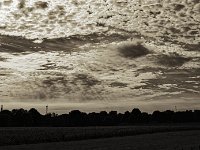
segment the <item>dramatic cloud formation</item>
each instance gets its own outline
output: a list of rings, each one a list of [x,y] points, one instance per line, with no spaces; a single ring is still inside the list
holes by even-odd
[[[177,103],[184,107],[186,102],[192,102],[184,99],[199,97],[200,87],[200,72],[199,68],[200,62],[200,32],[200,4],[198,0],[151,0],[147,1],[137,0],[69,0],[65,1],[61,0],[2,0],[0,5],[0,92],[1,102],[13,104],[19,103],[34,102],[38,104],[42,102],[55,104],[55,108],[60,109],[65,103],[69,107],[84,106],[84,108],[107,108],[128,107],[132,104],[143,106],[148,105],[158,104],[160,108],[164,106],[167,101],[169,105]],[[178,101],[173,100],[178,97],[184,100]],[[162,103],[158,100],[163,99]]]

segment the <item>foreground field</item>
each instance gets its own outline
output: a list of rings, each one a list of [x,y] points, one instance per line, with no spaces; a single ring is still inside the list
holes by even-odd
[[[197,131],[183,131],[171,132],[161,133],[147,134],[131,136],[121,137],[106,138],[100,139],[95,139],[79,141],[62,142],[52,143],[37,144],[25,145],[13,146],[1,147],[1,150],[42,150],[46,149],[51,150],[66,150],[64,149],[73,150],[199,150],[200,148],[200,130],[195,130]]]
[[[46,143],[56,142],[73,141],[77,141],[91,139],[105,138],[114,137],[133,136],[134,135],[155,133],[170,132],[194,130],[199,130],[200,132],[200,128],[199,124],[191,124],[189,125],[174,125],[152,126],[127,126],[105,127],[83,127],[61,128],[0,128],[0,146],[13,145],[29,144]]]

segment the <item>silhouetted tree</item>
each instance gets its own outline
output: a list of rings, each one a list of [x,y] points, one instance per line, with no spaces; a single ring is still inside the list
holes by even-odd
[[[13,109],[12,111],[4,110],[0,112],[0,127],[18,126],[22,127],[27,126],[34,126],[32,127],[41,126],[57,126],[55,127],[62,126],[102,126],[125,125],[142,124],[169,123],[173,123],[196,122],[200,122],[200,110],[191,111],[191,110],[175,112],[170,110],[162,111],[164,112],[154,111],[151,115],[145,112],[141,112],[138,108],[134,108],[131,112],[127,111],[123,114],[116,111],[110,111],[108,114],[106,111],[102,111],[99,113],[94,112],[90,113],[85,113],[78,110],[74,110],[66,114],[58,115],[54,113],[49,113],[45,115],[41,115],[34,107],[28,111],[23,109]]]
[[[8,126],[6,127],[12,126],[12,118],[13,120],[12,113],[11,112],[7,110],[4,110],[0,112],[0,126]]]
[[[22,109],[16,109],[12,110],[12,112],[14,120],[14,125],[17,126],[28,126],[29,118],[27,111],[28,110],[25,110],[21,108]]]
[[[138,108],[134,108],[131,113],[131,123],[138,123],[142,122],[141,118],[142,120],[141,116],[142,118],[141,113],[141,112]]]
[[[28,112],[29,120],[29,125],[32,126],[40,126],[40,124],[42,116],[35,108],[31,108]]]

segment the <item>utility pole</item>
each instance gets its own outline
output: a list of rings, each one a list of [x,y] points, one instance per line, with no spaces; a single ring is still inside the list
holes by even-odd
[[[46,115],[48,112],[48,104],[46,107]]]
[[[3,105],[1,105],[1,113],[3,110]]]

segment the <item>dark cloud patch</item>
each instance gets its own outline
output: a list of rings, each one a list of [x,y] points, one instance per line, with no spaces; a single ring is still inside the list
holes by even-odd
[[[37,85],[40,90],[39,94],[40,93],[41,93],[47,97],[43,97],[45,98],[54,98],[61,97],[66,94],[70,93],[72,89],[71,89],[68,79],[63,76],[55,76],[53,77],[47,77],[42,80],[41,83],[40,83]],[[34,88],[33,90],[35,90]],[[41,99],[43,99],[42,97]]]
[[[40,51],[41,49],[41,47],[37,44],[34,43],[30,40],[25,39],[22,37],[18,37],[4,36],[0,36],[0,52],[14,53],[18,53],[23,54],[25,52],[29,52]]]
[[[179,11],[183,9],[184,7],[185,9],[185,5],[179,4],[175,4],[174,6],[174,10],[177,11]]]
[[[100,81],[89,75],[85,74],[77,74],[75,78],[74,77],[74,82],[81,82],[82,85],[89,86],[89,87],[102,83]]]
[[[8,6],[14,1],[10,0],[5,0],[7,1],[3,1],[3,4],[6,6]],[[0,4],[1,6],[1,2]]]
[[[95,44],[99,44],[104,43],[104,44],[109,43],[115,41],[115,42],[119,41],[123,41],[131,37],[129,36],[131,35],[125,35],[113,34],[106,36],[103,34],[99,34],[95,33],[93,34],[85,35],[81,35],[71,36],[66,38],[46,39],[42,39],[45,40],[41,43],[34,43],[33,40],[29,40],[22,37],[3,36],[2,34],[0,37],[0,52],[6,52],[14,54],[26,54],[36,52],[40,52],[59,51],[63,51],[70,54],[73,52],[86,51],[84,50],[79,49],[79,47],[89,43]]]
[[[126,83],[118,82],[114,82],[109,85],[112,87],[117,87],[122,88],[127,87],[128,84]]]
[[[44,9],[48,7],[48,2],[39,1],[35,3],[36,8],[40,9]]]
[[[33,81],[29,82],[24,82],[18,83],[22,85],[24,90],[23,90],[19,92],[16,90],[16,96],[24,99],[24,97],[34,99],[45,101],[50,99],[54,100],[55,99],[62,99],[73,100],[72,97],[81,97],[81,100],[92,100],[95,96],[95,99],[103,99],[103,96],[100,94],[104,92],[104,90],[101,85],[101,81],[97,80],[94,76],[82,73],[77,73],[69,75],[60,73],[58,72],[50,72],[46,73],[42,71],[38,74],[38,76]]]
[[[200,51],[200,43],[196,44],[183,44],[185,43],[182,44],[183,48],[184,48],[189,51]]]
[[[66,70],[73,70],[73,67],[69,66],[59,66],[55,63],[53,62],[49,62],[45,64],[44,64],[39,67],[42,67],[36,70],[45,70],[43,71],[48,70],[53,70],[57,69],[60,70],[60,69],[68,71]]]
[[[61,84],[67,86],[65,85],[69,82],[66,80],[65,79],[65,78],[61,76],[59,77],[48,77],[44,80],[42,82],[46,87],[50,87],[56,85],[57,84]]]
[[[168,55],[162,54],[164,55],[159,55],[158,58],[158,63],[161,65],[169,67],[177,67],[181,66],[185,63],[191,60],[191,58],[186,58],[182,56],[178,55],[180,54],[174,53],[172,53]]]
[[[6,61],[8,59],[1,56],[0,57],[0,61]]]
[[[25,0],[21,0],[18,5],[19,10],[20,9],[23,9],[25,7],[26,3],[26,1]]]
[[[0,77],[7,77],[12,75],[14,73],[12,71],[6,68],[0,68]]]
[[[38,92],[36,96],[38,99],[44,99],[48,98],[46,93],[44,93],[41,91],[42,92]]]
[[[150,89],[156,91],[169,92],[169,94],[173,92],[179,92],[181,91],[187,93],[192,93],[192,90],[195,94],[196,93],[200,90],[200,81],[198,77],[199,75],[200,77],[200,69],[192,69],[194,70],[188,69],[175,69],[171,68],[166,70],[161,68],[158,70],[162,72],[162,75],[158,76],[157,78],[144,81],[142,82],[146,84],[141,87],[139,87],[137,88]],[[164,88],[166,87],[161,88],[162,86],[163,85],[169,85],[169,87]],[[144,72],[144,70],[140,70],[143,72]]]
[[[4,73],[0,73],[0,76],[10,76],[10,74]]]
[[[173,27],[170,27],[169,29],[172,33],[177,34],[179,34],[181,32],[180,29],[177,29]]]
[[[122,56],[128,58],[135,58],[139,57],[144,56],[150,53],[150,50],[145,47],[140,43],[135,43],[131,44],[132,43],[124,45],[123,45],[119,47],[118,48],[119,51]]]
[[[56,64],[54,63],[48,63],[41,65],[41,68],[37,70],[51,70],[56,68]]]

